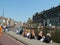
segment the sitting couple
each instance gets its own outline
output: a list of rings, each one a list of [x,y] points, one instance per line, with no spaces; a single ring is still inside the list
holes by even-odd
[[[41,42],[45,42],[48,43],[52,42],[51,35],[52,34],[48,33],[44,36],[43,35],[43,31],[40,31],[37,37],[37,39],[41,41]]]

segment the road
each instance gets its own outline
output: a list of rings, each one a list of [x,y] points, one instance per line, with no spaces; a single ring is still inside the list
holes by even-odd
[[[16,40],[8,35],[4,33],[3,33],[1,38],[0,39],[0,43],[3,45],[25,45],[20,42]]]

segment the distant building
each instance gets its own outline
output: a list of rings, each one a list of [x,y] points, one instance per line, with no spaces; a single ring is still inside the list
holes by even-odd
[[[33,16],[33,22],[36,23],[40,24],[44,26],[60,26],[60,4],[59,6],[51,8],[52,9],[42,11],[41,13],[37,13],[34,15]]]
[[[0,24],[1,26],[6,25],[6,18],[2,16],[0,16]]]
[[[8,22],[10,26],[13,26],[15,23],[16,22],[12,19],[10,17]]]
[[[0,16],[0,25],[2,26],[6,25],[4,26],[11,26],[15,24],[15,21],[13,19],[4,17],[2,16]]]

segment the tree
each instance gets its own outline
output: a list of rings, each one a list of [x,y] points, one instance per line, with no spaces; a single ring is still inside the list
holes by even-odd
[[[29,27],[31,27],[33,23],[32,19],[30,18],[28,18],[27,23]]]

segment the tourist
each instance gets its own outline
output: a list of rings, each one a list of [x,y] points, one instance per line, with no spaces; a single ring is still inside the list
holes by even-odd
[[[33,29],[31,31],[30,39],[35,39],[35,33]]]
[[[43,31],[41,31],[38,33],[37,40],[38,40],[42,39],[43,35]]]
[[[23,33],[21,34],[25,37],[28,37],[26,36],[27,32],[27,29],[24,29]]]
[[[27,35],[26,33],[27,38],[30,38],[30,30],[27,30]]]
[[[51,39],[51,34],[49,33],[47,33],[43,42],[50,43]]]

